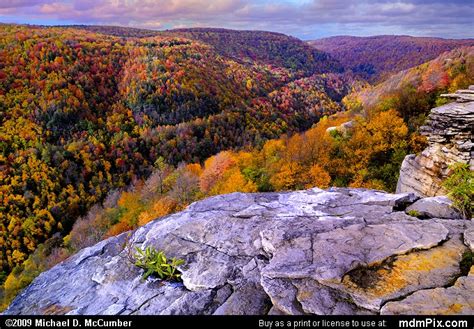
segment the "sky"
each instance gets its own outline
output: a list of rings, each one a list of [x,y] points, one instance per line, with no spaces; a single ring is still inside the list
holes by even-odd
[[[306,40],[337,35],[351,35],[362,36],[388,34],[398,34],[418,36],[433,36],[449,38],[474,38],[474,0],[361,0],[357,1],[341,0],[244,0],[68,0],[64,1],[48,0],[0,0],[0,22],[53,25],[74,24],[114,25],[160,30],[185,27],[215,27],[251,30],[266,30],[284,33]]]

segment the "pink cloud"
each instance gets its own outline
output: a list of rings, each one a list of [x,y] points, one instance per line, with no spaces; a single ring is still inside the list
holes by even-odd
[[[36,5],[37,9],[34,14],[57,19],[75,20],[79,22],[88,22],[98,24],[107,24],[116,23],[126,25],[132,24],[143,27],[160,27],[163,22],[167,23],[180,20],[197,21],[214,17],[230,14],[242,8],[245,4],[247,0],[210,0],[206,1],[196,0],[88,0],[74,0],[66,2],[58,1],[29,1],[30,6]],[[14,2],[10,5],[15,6]]]
[[[34,6],[45,1],[37,0],[2,0],[0,3],[0,8],[14,8],[29,7]]]
[[[157,29],[161,28],[207,26],[246,29],[264,29],[289,33],[306,34],[316,31],[338,30],[345,34],[349,31],[356,31],[359,35],[362,30],[381,33],[385,30],[408,34],[438,31],[440,36],[450,36],[445,31],[452,35],[465,36],[471,25],[474,8],[465,0],[450,0],[448,4],[442,0],[399,0],[392,2],[385,0],[306,0],[302,1],[288,0],[64,0],[0,0],[0,20],[19,22],[30,22],[35,20],[41,22],[115,25],[132,26]]]
[[[39,9],[39,13],[49,15],[56,15],[71,11],[72,9],[71,5],[66,3],[55,2],[53,3],[49,3],[41,5]]]

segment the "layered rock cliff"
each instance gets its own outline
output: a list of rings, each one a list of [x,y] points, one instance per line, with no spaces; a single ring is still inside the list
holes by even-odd
[[[396,193],[415,192],[424,196],[433,196],[447,194],[442,186],[442,182],[448,174],[450,165],[458,162],[470,164],[471,170],[474,170],[474,144],[473,140],[474,130],[474,85],[468,90],[460,91],[456,94],[450,94],[445,96],[457,97],[457,101],[432,109],[425,126],[421,128],[421,133],[428,137],[428,146],[420,155],[407,155],[402,164]]]
[[[285,193],[233,194],[213,197],[193,204],[185,211],[156,220],[133,232],[113,237],[83,251],[41,275],[13,301],[5,314],[370,314],[375,313],[474,314],[474,270],[471,265],[474,245],[474,221],[446,219],[458,216],[439,198],[420,199],[414,194],[389,194],[372,190],[332,188],[326,191],[318,189]],[[186,262],[181,267],[182,283],[165,282],[153,277],[142,280],[142,270],[130,261],[129,250],[136,246],[142,248],[149,246],[164,251],[168,256],[182,258]],[[409,215],[423,211],[424,220]]]

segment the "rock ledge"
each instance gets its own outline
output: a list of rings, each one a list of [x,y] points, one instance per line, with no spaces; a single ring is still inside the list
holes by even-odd
[[[440,219],[421,220],[406,214],[405,209],[419,199],[413,194],[389,194],[373,190],[332,188],[326,191],[318,189],[285,193],[231,194],[213,197],[193,204],[182,212],[156,220],[133,232],[116,236],[84,250],[41,275],[14,300],[4,314],[280,314],[372,314],[425,313],[474,314],[474,272],[466,273],[459,264],[472,246],[473,221]],[[127,259],[127,246],[151,246],[165,251],[167,255],[184,259],[186,263],[181,267],[183,283],[171,283],[152,278],[141,280],[142,272]]]
[[[428,137],[428,147],[419,155],[407,155],[402,164],[396,193],[415,192],[424,196],[434,196],[443,195],[447,193],[442,187],[442,182],[448,175],[450,165],[458,162],[470,164],[470,169],[474,171],[474,144],[473,140],[474,114],[474,85],[468,90],[446,95],[460,97],[470,91],[468,95],[471,98],[451,103],[432,109],[428,117],[426,125],[421,128],[421,133]]]

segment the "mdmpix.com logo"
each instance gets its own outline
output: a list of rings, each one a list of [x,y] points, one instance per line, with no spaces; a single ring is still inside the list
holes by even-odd
[[[410,320],[399,320],[399,327],[402,328],[468,328],[469,326],[468,320],[456,320],[446,319],[432,318],[418,319],[414,318]]]

